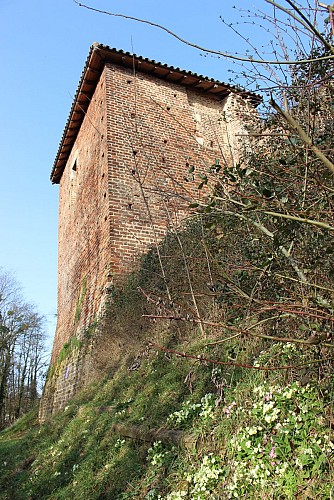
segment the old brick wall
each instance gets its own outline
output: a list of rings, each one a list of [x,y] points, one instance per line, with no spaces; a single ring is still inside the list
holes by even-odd
[[[106,80],[103,72],[81,127],[60,182],[59,206],[58,253],[58,316],[52,354],[51,369],[53,376],[48,379],[44,391],[40,412],[42,417],[64,405],[81,383],[85,357],[84,353],[70,345],[65,359],[59,364],[59,355],[73,337],[81,342],[87,329],[96,316],[103,292],[103,285],[107,280],[107,257],[110,253],[108,189],[106,90]]]
[[[97,311],[105,278],[106,257],[110,251],[110,243],[108,223],[109,210],[108,201],[107,127],[105,75],[102,74],[75,143],[60,182],[58,253],[58,317],[57,330],[53,350],[53,361],[57,357],[65,341],[89,325]]]
[[[199,178],[185,182],[191,164],[196,167],[196,172],[206,172],[208,168],[216,159],[232,161],[231,147],[229,142],[224,109],[225,103],[190,89],[143,74],[133,75],[131,70],[108,65],[107,71],[108,139],[109,154],[110,204],[110,224],[112,244],[112,258],[111,267],[114,274],[121,273],[129,269],[137,256],[165,234],[167,228],[178,226],[185,215],[189,214],[189,203],[197,200],[204,194],[197,189]]]
[[[138,256],[161,239],[168,228],[178,227],[189,212],[188,205],[206,194],[196,188],[200,180],[189,176],[189,166],[195,166],[195,173],[205,172],[217,159],[230,163],[234,161],[240,143],[234,137],[238,132],[244,133],[244,125],[237,111],[246,105],[233,95],[222,101],[188,88],[141,73],[134,75],[131,70],[106,63],[60,181],[58,287],[58,318],[52,356],[53,371],[46,384],[41,405],[40,416],[42,420],[49,414],[65,406],[66,402],[85,383],[90,380],[90,366],[94,362],[93,339],[87,340],[87,333],[101,313],[111,285],[132,268]]]

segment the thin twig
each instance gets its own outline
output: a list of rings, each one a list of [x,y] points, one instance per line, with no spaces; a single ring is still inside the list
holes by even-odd
[[[157,28],[164,31],[184,44],[185,44],[196,49],[230,59],[242,62],[274,65],[299,65],[303,63],[308,63],[325,60],[333,59],[334,55],[324,56],[316,58],[298,60],[294,61],[275,61],[257,60],[251,56],[247,57],[243,57],[212,49],[206,48],[182,38],[171,30],[162,25],[150,21],[119,13],[114,13],[94,8],[74,0],[73,0],[78,6],[106,15],[127,19],[146,24]]]
[[[325,358],[309,361],[302,364],[296,365],[292,365],[273,367],[267,367],[250,365],[242,363],[230,362],[226,362],[189,354],[171,349],[166,348],[160,345],[154,343],[150,343],[150,346],[160,351],[165,352],[176,355],[180,357],[197,360],[199,362],[205,362],[219,365],[239,367],[249,369],[254,369],[260,371],[274,371],[292,369],[300,369],[312,364],[323,363],[329,361],[333,361],[334,358]]]
[[[308,219],[288,214],[286,214],[263,210],[263,211],[260,210],[256,212],[258,212],[274,216],[274,217],[283,218],[296,221],[299,222],[317,226],[318,227],[329,230],[334,231],[334,227],[326,223],[311,219]]]
[[[200,322],[204,325],[228,329],[229,330],[236,331],[240,334],[247,335],[254,337],[270,340],[277,342],[292,343],[301,344],[307,346],[319,345],[320,344],[326,347],[334,348],[334,344],[325,343],[323,342],[329,338],[327,333],[321,333],[318,335],[314,335],[307,340],[285,337],[280,337],[272,336],[250,332],[249,329],[243,329],[222,323],[218,323],[202,320]],[[195,323],[195,324],[199,323],[199,320],[192,318],[188,318],[172,315],[143,315],[141,316],[150,319],[166,319],[186,322]]]
[[[300,138],[314,153],[329,170],[334,174],[334,164],[318,149],[316,145],[313,144],[312,140],[306,133],[302,128],[291,115],[290,113],[284,111],[275,101],[271,96],[270,102],[271,106],[279,113],[293,130],[297,133]]]

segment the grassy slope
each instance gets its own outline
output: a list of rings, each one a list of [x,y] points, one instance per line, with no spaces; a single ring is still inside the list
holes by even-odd
[[[240,380],[240,373],[234,369],[223,372],[209,364],[196,362],[176,356],[166,357],[164,353],[149,349],[142,355],[140,368],[130,372],[126,363],[102,383],[88,388],[67,406],[65,410],[45,425],[38,426],[35,413],[31,413],[0,435],[0,498],[9,500],[31,498],[117,499],[148,498],[229,498],[236,490],[236,497],[253,498],[265,498],[330,498],[330,484],[332,479],[331,450],[329,422],[323,402],[318,392],[309,385],[305,389],[293,383],[288,394],[290,385],[276,375],[268,379],[261,373],[246,371]],[[143,429],[163,427],[181,429],[195,436],[196,446],[188,448],[159,443],[154,445],[122,436],[111,429],[114,423],[137,425]],[[194,331],[193,341],[174,341],[174,347],[182,351],[197,352],[216,357],[219,352],[217,347],[204,347]],[[262,476],[253,471],[256,461],[271,473],[260,483]],[[221,381],[225,386],[225,401],[216,407]],[[265,405],[274,400],[280,413],[279,417],[270,409],[265,411]],[[250,476],[238,466],[238,461],[254,472]],[[274,430],[280,421],[285,426],[286,434]],[[273,485],[280,482],[279,493],[273,493]],[[264,385],[263,393],[253,390]],[[253,409],[255,400],[259,402],[258,408]],[[239,438],[233,445],[233,436]],[[233,473],[239,469],[239,478]]]
[[[146,475],[146,456],[149,445],[128,440],[124,443],[120,443],[120,436],[110,431],[113,422],[124,422],[149,427],[158,427],[163,423],[170,412],[178,407],[188,391],[187,387],[183,382],[189,370],[189,363],[180,358],[167,359],[162,353],[151,351],[142,360],[140,368],[134,371],[128,371],[127,366],[121,367],[113,378],[87,390],[69,404],[66,410],[41,427],[37,426],[35,413],[26,417],[8,430],[2,433],[0,449],[1,479],[1,498],[39,498],[44,497],[67,498],[74,495],[75,498],[98,498],[102,497],[115,498],[121,492],[129,488],[132,481],[136,482]],[[197,399],[204,391],[210,371],[200,366],[195,369],[198,379],[192,398]]]
[[[40,427],[37,422],[37,412],[28,415],[0,434],[0,500],[41,499],[153,499],[260,498],[332,498],[333,468],[333,380],[331,363],[308,365],[304,370],[262,371],[245,369],[231,365],[218,365],[205,361],[166,353],[149,344],[153,341],[179,352],[216,360],[270,366],[294,365],[317,359],[322,353],[317,346],[305,348],[288,343],[276,344],[269,340],[251,337],[243,338],[224,328],[207,328],[205,339],[197,324],[172,320],[151,322],[141,315],[164,313],[164,305],[176,315],[190,311],[192,307],[188,284],[184,278],[183,260],[174,243],[167,239],[165,254],[176,256],[169,264],[168,284],[176,301],[171,305],[164,296],[165,288],[154,251],[144,258],[142,268],[125,283],[121,291],[115,290],[109,316],[110,320],[96,346],[97,364],[105,376],[70,401],[65,410]],[[242,309],[248,303],[238,295],[231,297],[231,289],[221,289],[213,296],[202,291],[207,290],[208,273],[204,250],[197,244],[188,247],[193,283],[202,317],[242,327],[249,319]],[[148,429],[176,429],[192,437],[192,445],[187,446],[133,439],[124,436],[117,425],[138,427],[142,438]],[[295,318],[286,314],[279,326],[283,334],[304,335]],[[213,260],[210,268],[218,277],[225,269],[225,264]],[[243,283],[238,273],[234,279],[252,291],[254,284],[249,277]],[[201,241],[193,233],[197,229],[192,227],[189,234],[190,241]],[[264,315],[269,334],[271,324]],[[146,297],[137,291],[139,287],[146,292]],[[178,305],[181,296],[183,306]]]

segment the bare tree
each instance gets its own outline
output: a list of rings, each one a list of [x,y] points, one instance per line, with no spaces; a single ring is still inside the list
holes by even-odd
[[[38,397],[38,379],[45,364],[44,356],[45,348],[44,318],[37,313],[32,305],[24,303],[18,285],[12,276],[1,270],[0,275],[0,427],[5,426],[31,407]]]

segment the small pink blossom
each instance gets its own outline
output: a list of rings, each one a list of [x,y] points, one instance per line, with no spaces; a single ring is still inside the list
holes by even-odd
[[[272,399],[272,392],[270,391],[269,393],[265,394],[264,399],[264,401],[268,402],[269,401]]]
[[[237,405],[236,402],[233,401],[229,406],[224,409],[224,411],[228,418],[229,417],[230,417],[232,413],[234,407]]]

